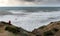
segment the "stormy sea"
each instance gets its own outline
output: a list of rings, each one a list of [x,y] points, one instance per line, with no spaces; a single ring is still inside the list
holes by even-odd
[[[32,31],[32,30],[41,26],[46,25],[51,22],[54,21],[60,21],[60,7],[0,7],[0,21],[4,21],[8,22],[10,20],[11,21],[13,25],[20,27],[21,27],[26,30],[28,31]]]

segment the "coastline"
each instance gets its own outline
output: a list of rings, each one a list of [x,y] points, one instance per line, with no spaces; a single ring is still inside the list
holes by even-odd
[[[60,21],[51,22],[47,25],[44,25],[36,29],[35,29],[31,32],[27,31],[20,27],[17,27],[11,24],[11,25],[7,22],[1,21],[0,24],[1,25],[0,28],[1,30],[1,27],[4,32],[7,31],[10,33],[10,32],[16,35],[17,36],[25,36],[23,35],[30,36],[37,36],[37,35],[41,36],[45,36],[46,35],[47,36],[52,35],[53,36],[60,35],[59,32],[60,34],[59,30],[60,32]],[[5,29],[5,30],[4,31],[4,29]],[[1,33],[1,32],[0,31],[0,33]],[[57,33],[58,33],[58,34],[57,35]]]

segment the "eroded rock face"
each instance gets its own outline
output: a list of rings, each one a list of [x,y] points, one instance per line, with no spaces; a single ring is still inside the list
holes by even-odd
[[[55,21],[57,22],[52,22],[45,26],[42,27],[44,28],[39,27],[39,28],[32,31],[32,33],[36,34],[34,35],[42,36],[60,36],[60,21]],[[39,34],[40,35],[38,35],[38,34]]]

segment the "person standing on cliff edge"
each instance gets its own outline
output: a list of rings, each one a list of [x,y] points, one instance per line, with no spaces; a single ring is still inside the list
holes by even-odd
[[[11,21],[9,20],[8,24],[11,25]]]

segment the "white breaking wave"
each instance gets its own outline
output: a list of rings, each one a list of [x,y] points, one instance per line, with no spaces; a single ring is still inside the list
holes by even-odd
[[[50,22],[53,21],[59,21],[60,19],[60,11],[56,11],[52,12],[35,12],[27,13],[26,11],[27,15],[22,15],[24,16],[18,15],[10,15],[0,16],[0,21],[4,21],[9,22],[7,21],[11,20],[13,25],[20,27],[23,27],[21,28],[25,29],[29,31],[33,31],[32,30],[41,26],[46,25]],[[16,12],[17,12],[17,11],[16,10]],[[21,13],[22,13],[22,12],[21,11]]]

